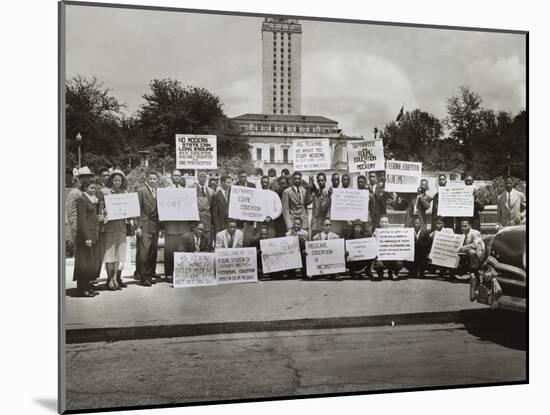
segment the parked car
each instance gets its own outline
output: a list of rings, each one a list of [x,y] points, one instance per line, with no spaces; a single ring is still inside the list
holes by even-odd
[[[493,308],[500,308],[524,312],[526,308],[527,282],[526,263],[526,225],[505,227],[494,235],[485,238],[486,252],[484,261],[479,274],[470,278],[470,300],[489,305]]]

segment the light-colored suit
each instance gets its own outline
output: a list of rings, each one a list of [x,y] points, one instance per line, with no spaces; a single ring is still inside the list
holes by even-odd
[[[238,248],[243,247],[243,234],[241,230],[237,229],[235,232],[232,246],[228,246],[231,238],[227,230],[220,231],[216,235],[216,241],[215,248]]]
[[[312,240],[315,241],[327,240],[340,239],[340,236],[337,234],[333,232],[329,232],[328,234],[323,233],[325,232],[320,232],[314,236]]]
[[[481,259],[484,257],[485,249],[485,245],[480,232],[472,228],[467,235],[466,233],[463,246],[460,248],[459,252],[464,252],[470,250],[474,250],[479,259]]]
[[[295,185],[283,190],[282,199],[282,203],[283,215],[287,229],[289,231],[292,227],[292,222],[296,217],[301,218],[302,222],[302,229],[309,229],[307,210],[306,207],[309,201],[308,200],[311,194],[303,187],[299,185],[299,195]]]
[[[524,194],[512,188],[510,195],[509,206],[508,203],[508,192],[506,191],[502,192],[498,197],[497,202],[497,215],[496,222],[504,227],[521,224],[520,223],[522,219],[521,214],[526,209],[526,199]]]

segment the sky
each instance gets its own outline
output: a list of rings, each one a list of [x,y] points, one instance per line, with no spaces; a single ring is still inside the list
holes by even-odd
[[[382,128],[397,116],[402,105],[407,111],[419,108],[443,119],[446,114],[445,104],[448,98],[457,94],[460,85],[466,85],[481,95],[485,108],[516,113],[526,108],[526,44],[524,35],[453,30],[417,28],[334,22],[317,22],[302,20],[302,115],[322,115],[337,121],[344,134],[358,136],[371,136],[373,127]],[[125,103],[129,114],[134,113],[144,101],[142,97],[152,79],[175,78],[184,84],[203,87],[220,97],[226,114],[231,117],[243,114],[261,112],[261,18],[176,12],[135,10],[69,5],[66,16],[66,78],[78,75],[99,78],[120,102]]]

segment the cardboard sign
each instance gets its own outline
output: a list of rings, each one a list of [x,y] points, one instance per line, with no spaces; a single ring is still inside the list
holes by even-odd
[[[458,251],[463,244],[465,235],[436,231],[429,257],[432,261],[433,265],[451,268],[457,268],[459,263],[460,258],[458,254]]]
[[[377,228],[375,232],[378,246],[378,250],[377,259],[381,261],[388,260],[399,260],[414,261],[415,247],[415,243],[414,228]]]
[[[377,257],[378,251],[378,247],[377,243],[376,238],[372,237],[367,238],[355,239],[345,241],[346,250],[349,254],[347,260],[351,262],[356,261],[373,259]]]
[[[260,240],[260,246],[263,271],[265,274],[279,271],[296,269],[302,267],[301,255],[300,251],[299,240],[298,236],[289,236],[287,237],[283,237]]]
[[[197,201],[197,196],[196,189],[192,188],[177,188],[161,188],[157,189],[157,203],[159,218],[160,221],[198,221],[199,217]]]
[[[368,216],[369,192],[366,190],[337,188],[333,190],[331,198],[330,215],[331,220],[351,220],[359,219],[364,222],[369,220]]]
[[[105,207],[107,211],[107,217],[108,221],[112,221],[122,219],[138,217],[140,216],[140,207],[137,192],[133,192],[131,193],[121,193],[105,195]]]
[[[459,184],[453,184],[452,186],[444,187],[440,187],[438,190],[439,196],[438,212],[436,213],[440,216],[449,217],[472,217],[474,206],[473,186],[467,186],[461,183]]]
[[[252,247],[248,248],[219,248],[215,250],[216,260],[216,277],[219,284],[236,283],[257,282],[257,257],[256,248]]]
[[[347,142],[347,147],[349,168],[349,172],[353,173],[384,170],[385,164],[383,146],[383,141],[379,139],[377,140],[372,140],[350,141]]]
[[[190,253],[174,252],[174,265],[173,286],[176,288],[215,285],[217,284],[215,269],[215,253]]]
[[[306,270],[308,276],[325,275],[329,274],[342,273],[346,270],[345,256],[344,239],[332,239],[334,240],[314,241],[306,241],[306,250],[307,254],[306,259]]]
[[[256,221],[260,222],[264,221],[267,215],[268,208],[268,204],[271,199],[270,195],[267,195],[265,190],[248,187],[238,186],[232,186],[229,201],[228,217],[235,219],[249,221]]]
[[[331,152],[329,139],[307,139],[305,140],[301,140],[293,141],[293,165],[295,171],[320,170],[326,170],[331,168]]]
[[[417,193],[418,187],[419,187],[422,174],[422,163],[416,162],[402,161],[388,160],[386,163],[386,170],[385,168],[386,175],[385,190],[391,192],[413,193]]]
[[[176,134],[176,168],[181,169],[217,169],[217,137],[214,135],[198,135]]]

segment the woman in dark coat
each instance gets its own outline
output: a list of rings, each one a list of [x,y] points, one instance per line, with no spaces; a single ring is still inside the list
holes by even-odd
[[[94,179],[87,179],[82,181],[81,186],[83,193],[77,202],[77,224],[75,254],[75,264],[73,280],[77,282],[77,295],[81,297],[93,297],[99,293],[91,286],[91,282],[98,278],[101,267],[101,260],[102,256],[98,246],[98,222],[103,222],[103,215],[99,215],[99,204],[96,194],[96,183]]]

